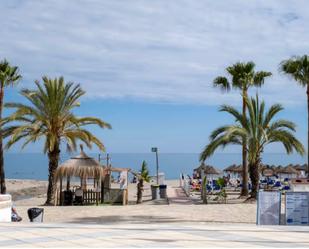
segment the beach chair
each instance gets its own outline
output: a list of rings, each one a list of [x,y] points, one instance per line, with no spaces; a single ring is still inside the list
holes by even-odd
[[[213,190],[218,191],[221,189],[219,185],[214,185],[213,188]]]
[[[207,192],[209,193],[213,190],[212,189],[210,185],[206,185]]]

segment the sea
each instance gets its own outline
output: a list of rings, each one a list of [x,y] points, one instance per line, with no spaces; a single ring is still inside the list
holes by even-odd
[[[28,179],[47,180],[48,174],[48,160],[47,155],[40,153],[4,153],[6,179],[7,178],[14,179]],[[166,179],[178,179],[181,173],[192,175],[193,169],[198,167],[200,165],[198,153],[159,153],[158,157],[159,167],[159,171],[164,173]],[[156,169],[156,158],[154,153],[109,153],[110,162],[113,167],[117,167],[130,168],[135,171],[139,171],[142,163],[145,160],[151,175],[155,175]],[[277,153],[278,154],[266,153],[263,154],[262,163],[286,166],[291,163],[294,164],[304,164],[307,158],[294,154],[290,155]],[[232,164],[241,164],[242,158],[240,153],[217,153],[205,162],[221,170]],[[60,164],[71,157],[73,155],[65,154],[61,154],[60,159]],[[102,164],[106,164],[106,154],[101,154],[100,156]],[[88,155],[97,159],[99,158],[99,154],[88,154]]]

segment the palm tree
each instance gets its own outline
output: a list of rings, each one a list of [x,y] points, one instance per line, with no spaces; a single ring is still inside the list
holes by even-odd
[[[141,171],[138,175],[137,193],[137,201],[136,203],[138,204],[142,203],[142,194],[144,185],[144,181],[147,182],[151,181],[150,180],[149,172],[147,167],[147,163],[144,161],[143,160]]]
[[[295,150],[299,154],[303,155],[305,151],[303,146],[294,135],[295,129],[295,123],[285,120],[273,120],[278,113],[283,110],[282,106],[277,104],[270,107],[269,111],[265,111],[265,105],[264,100],[260,103],[257,95],[256,99],[252,98],[249,100],[245,99],[249,114],[244,119],[242,113],[231,106],[223,105],[220,110],[221,111],[231,114],[236,121],[236,124],[223,126],[213,131],[210,137],[210,142],[203,151],[200,156],[200,160],[204,161],[213,154],[218,147],[224,147],[229,144],[237,144],[242,145],[242,141],[245,140],[247,145],[249,167],[250,177],[252,185],[251,197],[256,199],[259,183],[259,170],[262,154],[266,145],[276,142],[282,143],[287,153],[290,154]]]
[[[2,115],[4,96],[4,88],[8,86],[12,86],[17,83],[21,80],[21,76],[19,73],[19,68],[15,66],[11,66],[8,61],[4,59],[4,60],[0,62],[0,119],[2,122]],[[5,177],[4,165],[3,150],[3,141],[2,130],[2,126],[0,126],[0,193],[3,194],[7,193],[6,192]]]
[[[85,93],[80,86],[65,82],[63,77],[53,79],[46,77],[42,77],[43,85],[38,81],[35,82],[37,89],[33,90],[22,90],[21,95],[25,97],[30,103],[29,105],[17,103],[8,103],[4,106],[16,109],[6,120],[6,123],[14,121],[13,125],[4,129],[4,135],[10,137],[6,146],[7,149],[20,140],[25,139],[22,148],[32,142],[38,141],[39,139],[44,140],[44,153],[48,153],[49,163],[49,171],[47,196],[46,205],[51,205],[54,199],[55,181],[55,172],[58,166],[59,157],[60,153],[61,143],[64,142],[69,150],[76,150],[78,140],[84,142],[89,149],[93,144],[97,145],[100,150],[105,151],[103,143],[89,131],[83,127],[87,125],[97,125],[102,128],[111,128],[110,124],[106,123],[100,119],[93,117],[78,117],[73,114],[73,109],[79,106],[79,100]]]
[[[307,131],[308,135],[307,136],[307,163],[308,167],[307,172],[308,172],[307,176],[309,179],[309,152],[308,154],[309,146],[309,58],[308,54],[303,56],[296,56],[291,58],[287,60],[282,61],[280,65],[280,70],[281,72],[290,76],[303,87],[306,88],[307,100],[307,127],[308,125]]]
[[[230,91],[231,88],[239,89],[242,93],[242,113],[244,120],[246,115],[246,108],[245,99],[248,94],[248,89],[253,86],[260,87],[264,84],[265,78],[271,76],[271,72],[259,71],[255,72],[255,63],[251,62],[244,63],[238,62],[229,67],[226,68],[226,70],[229,75],[231,79],[229,81],[227,77],[220,76],[214,79],[213,85],[220,88],[224,91]],[[248,172],[247,157],[246,144],[244,139],[242,146],[242,154],[243,176],[242,174],[243,182],[241,196],[248,196]]]

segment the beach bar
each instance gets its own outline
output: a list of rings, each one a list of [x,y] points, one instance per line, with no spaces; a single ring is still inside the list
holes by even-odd
[[[128,201],[128,188],[127,190],[128,173],[129,169],[125,168],[115,168],[103,166],[95,159],[86,155],[81,145],[81,150],[80,154],[66,161],[57,168],[56,173],[56,181],[57,186],[55,196],[55,205],[90,205],[102,203],[119,204],[127,205]],[[120,172],[122,176],[120,188],[112,188],[110,179],[112,171]]]

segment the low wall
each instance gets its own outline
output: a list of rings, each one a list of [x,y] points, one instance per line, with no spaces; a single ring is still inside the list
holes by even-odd
[[[119,204],[123,204],[124,197],[126,190],[120,189],[108,189],[104,190],[104,203]]]
[[[11,195],[0,195],[0,222],[11,222],[11,216],[12,212],[11,210],[12,206]]]

